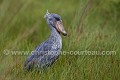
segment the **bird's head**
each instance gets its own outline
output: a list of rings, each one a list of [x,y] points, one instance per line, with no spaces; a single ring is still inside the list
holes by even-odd
[[[50,13],[47,11],[44,17],[45,17],[46,20],[49,26],[50,25],[52,27],[54,27],[58,32],[63,34],[65,37],[67,34],[63,26],[61,18],[58,14],[54,14]]]

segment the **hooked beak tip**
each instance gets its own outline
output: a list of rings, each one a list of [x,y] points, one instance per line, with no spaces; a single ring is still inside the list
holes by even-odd
[[[62,35],[67,36],[67,33],[65,31],[61,33],[64,34]]]

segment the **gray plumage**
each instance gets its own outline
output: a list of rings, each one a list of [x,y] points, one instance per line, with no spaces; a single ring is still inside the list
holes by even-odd
[[[64,26],[60,27],[59,24],[57,28],[57,22],[60,22],[61,23],[60,26],[62,23],[61,17],[59,15],[55,14],[51,14],[47,12],[45,16],[47,23],[49,26],[51,33],[50,37],[45,41],[36,47],[34,51],[30,54],[25,62],[24,67],[25,70],[39,69],[43,69],[48,67],[52,65],[58,58],[60,54],[62,47],[62,39],[60,35],[61,32],[63,35],[66,35],[66,33],[63,27]],[[61,28],[63,29],[60,29]]]

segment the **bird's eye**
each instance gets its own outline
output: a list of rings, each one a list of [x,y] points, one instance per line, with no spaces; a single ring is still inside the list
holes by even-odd
[[[60,21],[60,18],[55,17],[56,20],[59,21]]]

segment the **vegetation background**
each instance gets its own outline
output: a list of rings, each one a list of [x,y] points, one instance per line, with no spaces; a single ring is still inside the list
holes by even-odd
[[[120,80],[120,0],[0,0],[0,80]],[[43,73],[37,73],[33,71],[31,72],[25,73],[23,70],[23,66],[24,62],[28,55],[24,56],[16,55],[10,55],[12,54],[5,55],[5,50],[11,50],[15,51],[19,50],[24,51],[31,51],[40,43],[46,39],[47,39],[50,33],[49,29],[44,18],[44,14],[45,14],[48,8],[49,12],[56,13],[62,16],[63,23],[65,28],[68,33],[68,37],[63,37],[63,49],[61,50],[68,51],[74,50],[82,51],[86,50],[95,51],[116,51],[116,55],[65,55],[61,55],[57,61],[53,66]]]

